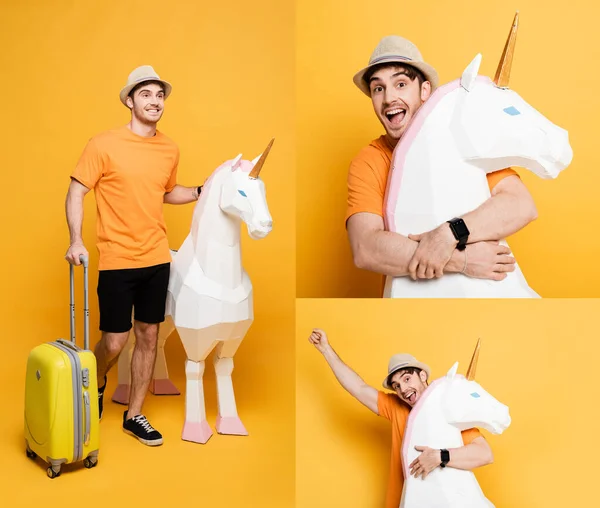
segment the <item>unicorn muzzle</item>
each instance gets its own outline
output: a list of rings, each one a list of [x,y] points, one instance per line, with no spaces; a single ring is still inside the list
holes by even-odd
[[[510,426],[511,422],[511,418],[509,413],[509,409],[507,406],[503,405],[501,412],[500,418],[492,422],[490,431],[495,434],[500,434]]]
[[[557,140],[552,143],[551,148],[553,157],[557,160],[559,164],[565,168],[571,164],[573,156],[573,152],[569,142],[568,136],[568,132],[566,130],[560,129],[556,135]]]
[[[272,220],[263,220],[248,226],[248,232],[252,239],[260,239],[264,238],[271,232],[273,223]]]

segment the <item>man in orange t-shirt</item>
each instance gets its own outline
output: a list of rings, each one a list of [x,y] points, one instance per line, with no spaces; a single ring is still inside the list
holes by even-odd
[[[385,508],[397,508],[400,504],[404,480],[401,454],[402,442],[410,410],[423,395],[428,386],[430,371],[428,366],[418,361],[410,355],[403,354],[392,357],[383,386],[388,389],[393,390],[395,394],[379,391],[365,383],[356,372],[343,362],[330,345],[327,335],[323,330],[315,329],[308,339],[324,357],[340,384],[356,399],[376,414],[389,420],[392,425],[392,442],[390,472],[385,504]],[[489,464],[493,461],[493,455],[489,445],[478,429],[469,429],[462,432],[464,447],[448,449],[449,461],[445,456],[443,467],[451,467],[466,470],[470,470]],[[409,465],[411,476],[424,478],[436,468],[442,466],[442,451],[419,445],[417,449],[422,454]]]
[[[383,203],[393,151],[419,108],[431,95],[439,83],[435,69],[424,62],[418,49],[409,41],[397,36],[389,36],[382,39],[372,55],[368,66],[354,75],[354,82],[361,91],[370,97],[375,113],[386,132],[364,149],[352,160],[348,175],[348,201],[346,224],[355,265],[360,268],[391,276],[409,276],[414,280],[442,277],[444,273],[461,272],[468,276],[496,280],[503,280],[507,273],[514,270],[514,261],[508,248],[498,245],[498,241],[518,231],[538,216],[533,199],[514,170],[506,169],[487,175],[492,196],[481,206],[457,219],[455,224],[452,217],[432,231],[407,237],[385,230],[383,216]]]
[[[131,110],[131,121],[126,125],[97,135],[89,141],[72,174],[66,201],[66,211],[71,243],[65,257],[72,264],[80,265],[80,256],[88,256],[82,237],[83,201],[86,194],[94,188],[97,206],[97,245],[99,256],[98,296],[102,336],[95,349],[99,390],[98,399],[100,418],[103,412],[103,395],[106,388],[106,374],[116,362],[128,339],[134,310],[135,347],[132,355],[129,405],[123,416],[123,429],[148,446],[162,445],[162,435],[151,426],[141,411],[155,365],[159,323],[164,321],[171,260],[162,208],[164,203],[183,204],[197,201],[201,187],[184,187],[176,184],[179,150],[175,143],[155,128],[163,113],[165,100],[171,92],[171,85],[159,77],[151,66],[141,66],[130,73],[127,85],[121,90],[120,101]]]

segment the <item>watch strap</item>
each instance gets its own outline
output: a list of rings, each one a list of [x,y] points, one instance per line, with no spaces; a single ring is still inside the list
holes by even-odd
[[[467,226],[462,218],[454,218],[448,221],[447,221],[453,234],[455,238],[458,242],[457,246],[457,250],[461,251],[465,250],[470,233]]]
[[[450,460],[450,454],[448,450],[446,449],[442,449],[440,450],[441,458],[441,462],[440,467],[444,469],[449,462]]]

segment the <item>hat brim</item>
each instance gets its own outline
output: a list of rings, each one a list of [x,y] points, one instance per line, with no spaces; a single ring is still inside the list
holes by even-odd
[[[426,80],[431,83],[432,93],[439,85],[439,77],[436,70],[430,65],[424,62],[418,62],[402,60],[396,57],[390,56],[390,57],[380,59],[364,68],[354,75],[353,80],[355,84],[363,93],[369,97],[371,97],[369,85],[364,82],[363,78],[365,74],[370,68],[386,63],[395,63],[401,65],[413,67],[421,71],[424,75]]]
[[[133,88],[145,82],[153,81],[160,82],[164,86],[165,100],[169,96],[172,90],[172,85],[168,82],[164,80],[156,78],[149,77],[145,77],[134,83],[129,84],[122,89],[120,93],[120,99],[123,104],[128,108],[126,100],[130,93]]]
[[[406,364],[404,363],[396,367],[392,368],[382,383],[383,387],[389,390],[393,390],[390,384],[390,380],[393,375],[402,370],[405,370],[411,368],[417,368],[426,372],[428,380],[431,374],[429,366],[423,363],[416,361]]]

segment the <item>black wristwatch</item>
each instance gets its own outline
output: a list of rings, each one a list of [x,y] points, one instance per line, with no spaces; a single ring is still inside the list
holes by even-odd
[[[440,449],[441,455],[441,462],[440,467],[444,469],[449,462],[450,460],[450,454],[448,450],[444,449],[442,449],[441,451]]]
[[[202,186],[198,186],[197,189],[198,198],[200,195],[202,190]]]
[[[457,249],[462,252],[466,247],[466,246],[470,232],[462,218],[454,218],[453,220],[447,221],[454,236],[458,242]]]

